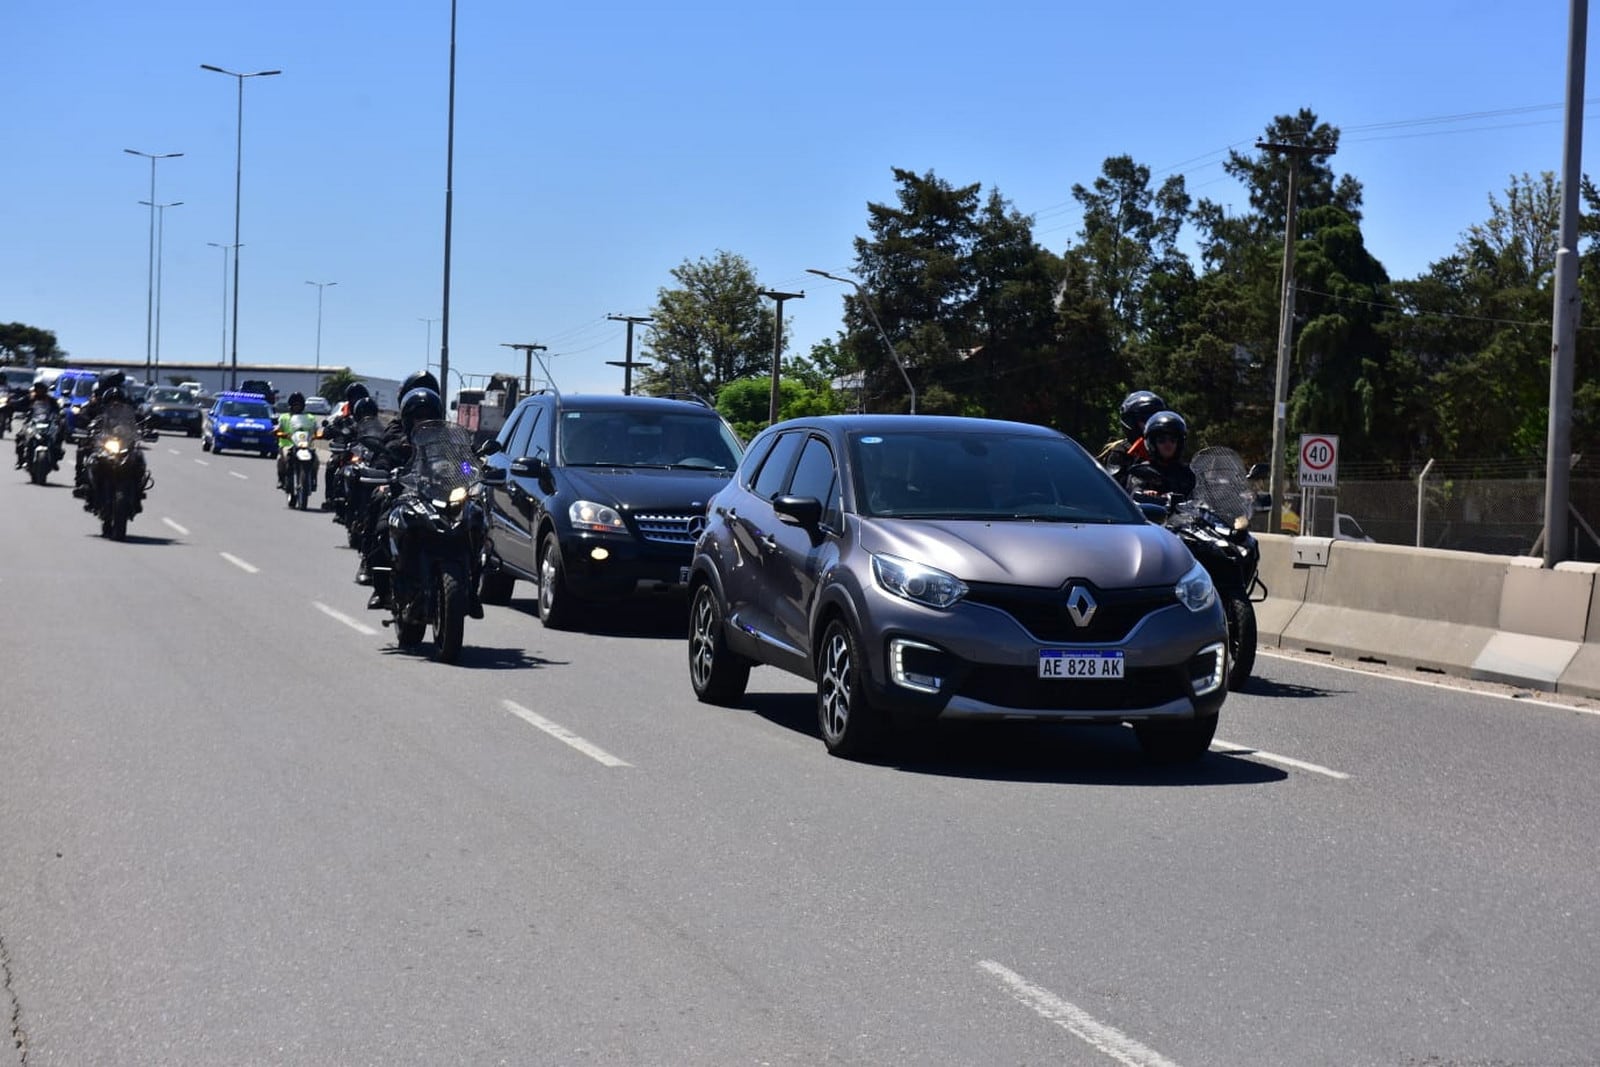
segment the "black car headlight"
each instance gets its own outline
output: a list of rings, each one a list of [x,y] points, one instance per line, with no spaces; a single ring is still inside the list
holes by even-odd
[[[587,500],[573,501],[569,508],[569,519],[574,529],[582,531],[612,533],[626,533],[627,529],[620,513],[611,506]]]
[[[873,573],[879,585],[890,593],[919,604],[939,609],[948,609],[967,594],[968,588],[960,579],[939,569],[891,555],[874,553],[871,557]]]
[[[1211,607],[1216,599],[1215,587],[1208,572],[1197,561],[1177,583],[1174,590],[1179,601],[1192,612],[1198,613]]]

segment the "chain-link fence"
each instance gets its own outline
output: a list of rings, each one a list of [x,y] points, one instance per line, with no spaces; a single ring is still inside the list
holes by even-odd
[[[1536,463],[1472,464],[1459,461],[1434,463],[1425,474],[1420,468],[1408,477],[1340,470],[1338,488],[1318,490],[1306,523],[1299,521],[1304,502],[1297,490],[1289,496],[1284,528],[1292,532],[1301,524],[1309,534],[1374,540],[1378,542],[1510,555],[1539,554],[1544,521],[1544,470]],[[1600,562],[1600,463],[1578,463],[1573,470],[1570,484],[1569,543],[1574,559]]]

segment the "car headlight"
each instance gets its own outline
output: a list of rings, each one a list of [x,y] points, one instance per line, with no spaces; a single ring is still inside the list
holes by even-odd
[[[1176,596],[1183,605],[1196,614],[1207,609],[1216,601],[1215,587],[1209,575],[1197,561],[1179,581],[1175,587]]]
[[[942,570],[890,555],[875,554],[871,556],[873,573],[880,586],[893,594],[922,605],[942,609],[949,608],[967,594],[968,588],[961,580]]]
[[[621,516],[613,507],[588,500],[579,500],[572,503],[569,508],[569,518],[574,528],[581,531],[604,532],[626,532],[626,526]]]

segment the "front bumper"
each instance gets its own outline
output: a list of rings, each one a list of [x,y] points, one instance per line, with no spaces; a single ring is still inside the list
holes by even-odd
[[[146,424],[157,429],[178,430],[189,432],[198,432],[201,428],[201,417],[199,412],[172,411],[154,410],[146,418]]]
[[[575,533],[560,540],[561,553],[567,584],[574,594],[585,600],[621,600],[643,591],[670,591],[683,589],[694,545],[642,542],[632,537]]]
[[[272,431],[243,431],[230,428],[216,427],[212,433],[213,447],[228,449],[257,451],[266,454],[276,454],[278,450],[276,439]]]

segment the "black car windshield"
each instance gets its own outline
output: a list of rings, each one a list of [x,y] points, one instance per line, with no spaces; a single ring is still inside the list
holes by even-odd
[[[162,387],[150,390],[145,398],[152,403],[189,403],[190,399],[187,393],[179,389]]]
[[[271,411],[265,403],[244,401],[223,401],[221,415],[225,416],[259,418],[265,419],[271,417]]]
[[[914,431],[853,433],[849,439],[858,509],[862,514],[885,517],[1093,523],[1140,523],[1146,520],[1130,499],[1072,440],[996,430]]]
[[[573,466],[661,467],[712,470],[731,470],[738,465],[741,452],[738,442],[719,417],[711,412],[668,412],[626,409],[609,409],[564,411],[561,423],[559,448],[563,464]]]

